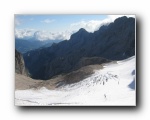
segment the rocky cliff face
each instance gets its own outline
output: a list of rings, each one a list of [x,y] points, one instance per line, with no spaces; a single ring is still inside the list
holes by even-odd
[[[25,67],[24,61],[22,56],[15,48],[15,72],[19,74],[27,75],[27,73]]]
[[[33,78],[38,79],[48,79],[56,75],[58,75],[64,73],[68,73],[74,70],[74,69],[82,67],[86,65],[93,64],[100,64],[106,62],[110,60],[122,60],[130,57],[134,55],[135,55],[135,19],[133,18],[122,17],[117,19],[113,22],[108,25],[101,26],[99,30],[93,33],[89,33],[84,29],[83,28],[78,31],[71,36],[70,40],[61,42],[50,47],[31,51],[24,54],[24,57],[26,65]]]

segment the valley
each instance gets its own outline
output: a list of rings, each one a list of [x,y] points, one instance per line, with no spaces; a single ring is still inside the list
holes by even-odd
[[[18,106],[136,106],[136,51],[135,28],[136,22],[134,17],[123,16],[117,18],[113,21],[109,23],[102,24],[98,29],[93,32],[90,32],[83,28],[78,29],[76,32],[70,31],[54,33],[51,32],[37,31],[33,34],[32,35],[30,29],[27,33],[26,29],[20,37],[25,36],[25,38],[34,38],[35,33],[40,40],[28,40],[20,39],[20,40],[16,38],[15,43],[15,105]],[[65,40],[60,40],[60,38],[70,38]],[[69,37],[68,33],[73,33]],[[55,39],[52,41],[49,39],[51,38]],[[18,35],[23,32],[19,32]],[[67,33],[66,35],[62,33]]]

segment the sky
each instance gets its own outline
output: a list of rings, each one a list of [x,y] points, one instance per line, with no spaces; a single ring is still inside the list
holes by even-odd
[[[45,40],[69,40],[69,39],[71,35],[72,34],[76,32],[81,28],[83,28],[87,30],[89,32],[93,32],[99,29],[103,24],[107,24],[114,21],[117,18],[125,15],[67,15],[63,14],[59,15],[60,14],[54,15],[30,15],[22,14],[18,14],[14,16],[15,30],[15,36],[16,38],[25,39],[36,38],[34,39],[42,41]]]

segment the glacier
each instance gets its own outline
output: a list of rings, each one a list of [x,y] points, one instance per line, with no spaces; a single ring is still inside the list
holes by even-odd
[[[85,79],[79,82],[71,84],[64,85],[55,89],[56,90],[49,90],[44,87],[41,88],[37,90],[33,89],[21,90],[15,90],[15,105],[18,106],[136,106],[136,65],[136,61],[135,56],[134,56],[127,59],[120,61],[103,64],[103,69],[95,70],[93,74],[89,76]]]

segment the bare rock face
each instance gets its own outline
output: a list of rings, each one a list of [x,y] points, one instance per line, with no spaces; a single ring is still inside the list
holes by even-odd
[[[80,60],[75,66],[73,70],[76,70],[85,66],[98,64],[107,63],[112,61],[101,57],[84,57],[80,59]]]
[[[19,74],[27,75],[27,73],[24,62],[22,55],[15,49],[15,72]]]
[[[113,22],[108,25],[105,25],[101,26],[99,30],[94,32],[95,33],[89,33],[84,29],[82,28],[77,32],[71,35],[70,40],[65,40],[63,41],[46,48],[33,50],[23,54],[26,66],[30,73],[32,78],[36,79],[40,79],[47,80],[57,75],[69,73],[84,66],[91,65],[100,64],[105,63],[111,61],[127,59],[128,58],[135,55],[135,18],[128,18],[124,16],[117,19]]]

